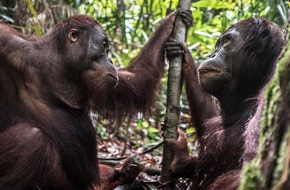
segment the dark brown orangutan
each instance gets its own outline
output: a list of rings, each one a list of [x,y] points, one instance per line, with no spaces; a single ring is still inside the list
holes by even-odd
[[[240,173],[244,163],[250,160],[256,155],[259,130],[259,120],[262,112],[263,100],[262,96],[264,88],[274,73],[276,63],[282,49],[284,41],[283,34],[277,25],[262,19],[256,18],[250,18],[233,25],[218,39],[214,53],[198,67],[195,64],[188,49],[175,42],[169,41],[166,45],[169,57],[183,55],[184,60],[183,69],[186,83],[187,95],[190,107],[193,122],[197,132],[197,137],[200,144],[200,149],[197,156],[193,157],[188,155],[187,144],[184,134],[181,135],[179,140],[169,140],[168,142],[172,147],[174,154],[174,158],[172,164],[172,169],[176,177],[190,177],[193,183],[191,189],[198,190],[232,190],[237,189],[239,185]],[[219,100],[220,106],[217,106],[212,95]]]
[[[106,34],[98,23],[93,19],[87,16],[75,16],[69,18],[55,28],[52,32],[38,40],[31,40],[17,32],[8,25],[0,24],[0,162],[0,190],[32,190],[36,189],[47,190],[68,190],[109,189],[125,181],[119,172],[107,166],[97,164],[96,133],[89,116],[89,112],[92,105],[97,110],[103,110],[106,114],[118,116],[129,114],[134,114],[138,111],[147,112],[153,102],[153,95],[164,69],[164,44],[171,33],[177,11],[164,20],[158,27],[137,58],[133,60],[128,68],[117,71],[108,56],[109,43]],[[181,11],[180,14],[186,23],[191,22],[188,11]]]

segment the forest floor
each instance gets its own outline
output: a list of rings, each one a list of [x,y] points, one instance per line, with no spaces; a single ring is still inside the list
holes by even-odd
[[[145,168],[143,171],[136,179],[139,185],[137,189],[158,189],[161,169],[162,155],[162,134],[157,133],[154,139],[150,139],[149,135],[147,130],[138,130],[136,127],[136,123],[133,123],[128,126],[123,125],[115,132],[117,130],[107,126],[101,128],[107,131],[101,131],[98,135],[98,157],[100,163],[109,165],[117,167],[121,167],[125,160],[130,157],[136,155],[140,156],[141,164],[143,164]],[[178,181],[176,189],[184,189],[181,187],[188,187],[188,183],[187,179],[182,179]],[[191,137],[189,145],[190,149],[192,149],[194,141],[193,142]],[[189,117],[183,119],[182,123],[189,123]],[[152,127],[155,124],[151,123]],[[154,126],[159,131],[158,127]],[[127,189],[125,188],[118,188],[121,189]]]

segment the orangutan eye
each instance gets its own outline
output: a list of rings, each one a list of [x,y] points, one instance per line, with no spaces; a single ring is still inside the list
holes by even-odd
[[[105,39],[103,42],[103,47],[106,48],[107,48],[107,41]]]
[[[222,46],[224,47],[230,44],[231,43],[231,39],[229,35],[225,36],[224,36],[222,40]]]
[[[107,39],[103,40],[103,46],[107,54],[109,51],[109,44]]]

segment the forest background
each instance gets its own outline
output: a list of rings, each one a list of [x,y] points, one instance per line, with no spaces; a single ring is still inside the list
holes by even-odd
[[[138,53],[150,36],[161,19],[175,10],[178,4],[178,0],[60,0],[0,0],[0,19],[12,24],[16,28],[26,34],[40,36],[50,31],[55,24],[74,14],[85,14],[97,19],[106,32],[110,40],[110,56],[117,67],[125,67]],[[289,15],[289,1],[281,0],[267,0],[263,1],[257,0],[192,0],[191,9],[193,16],[193,25],[188,31],[186,43],[195,59],[200,62],[210,55],[214,48],[216,40],[230,25],[248,17],[263,17],[278,24],[286,31]],[[162,140],[162,134],[160,134],[160,126],[164,120],[167,94],[167,78],[166,73],[160,86],[160,91],[156,96],[156,104],[152,117],[146,118],[141,114],[134,118],[127,118],[123,123],[113,123],[103,119],[95,113],[91,114],[98,132],[99,140],[99,157],[121,157],[142,152],[155,145],[159,145]],[[275,162],[278,168],[273,177],[277,182],[285,169],[284,164],[290,154],[287,149],[289,135],[282,138],[276,143],[274,139],[276,133],[287,134],[288,126],[283,131],[271,129],[270,143],[275,143]],[[186,100],[183,92],[180,103],[181,107],[180,126],[186,133],[191,144],[190,148],[194,151],[197,147],[195,141],[195,130],[190,124],[190,117]],[[260,162],[254,161],[244,172],[251,171],[246,183],[244,189],[256,189],[255,183],[262,180],[257,168]],[[146,162],[158,167],[161,161],[162,149],[158,148],[144,155]],[[283,94],[290,99],[287,92],[275,82],[276,92]],[[282,101],[268,96],[270,88],[267,95],[278,108]],[[279,71],[286,70],[289,61],[286,61],[285,65],[281,66]],[[270,110],[272,121],[276,116],[276,110]],[[273,123],[264,123],[265,133],[267,135],[267,125],[273,125]],[[281,156],[277,154],[283,149],[286,154]],[[279,74],[274,78],[282,78]],[[270,118],[264,114],[265,120]],[[282,165],[278,166],[279,161]]]

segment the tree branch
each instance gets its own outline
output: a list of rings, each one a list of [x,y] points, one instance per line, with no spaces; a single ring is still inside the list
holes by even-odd
[[[167,98],[166,115],[165,122],[162,130],[164,131],[164,139],[173,138],[177,138],[178,134],[177,129],[179,124],[180,106],[180,95],[182,84],[182,56],[171,59],[169,65]],[[163,155],[162,168],[161,179],[161,183],[165,183],[171,181],[172,179],[171,169],[172,153],[168,146],[164,143]],[[180,17],[176,17],[175,26],[172,34],[172,38],[180,43],[184,43],[186,36],[186,27],[182,21]],[[187,10],[190,8],[190,0],[180,0],[178,7]],[[166,189],[170,189],[172,184],[169,184],[164,187]]]

